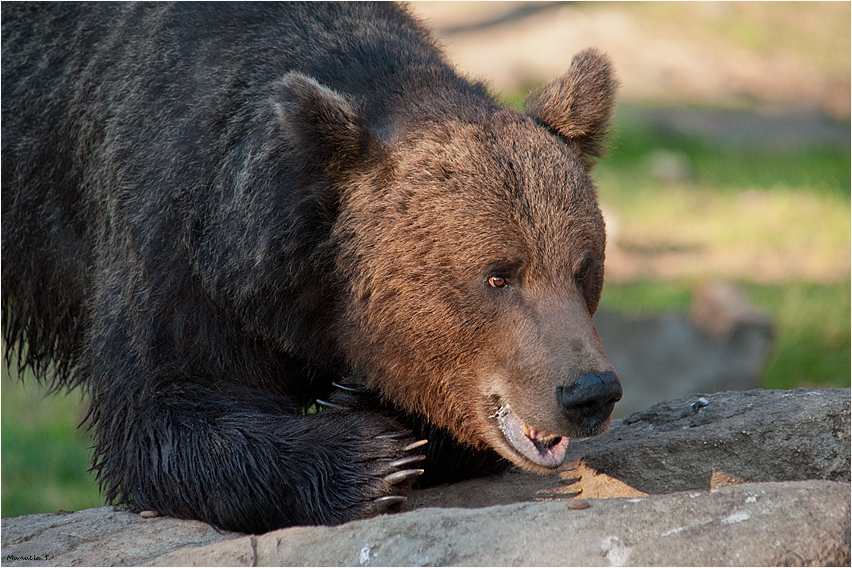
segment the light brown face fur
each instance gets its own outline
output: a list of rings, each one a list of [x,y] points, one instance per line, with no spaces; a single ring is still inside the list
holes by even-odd
[[[466,122],[440,121],[417,125],[417,135],[397,143],[390,152],[392,168],[379,177],[357,179],[358,191],[344,195],[339,220],[340,266],[351,267],[346,277],[350,287],[345,350],[353,364],[387,399],[454,433],[460,440],[476,447],[491,447],[513,462],[531,469],[545,469],[517,451],[498,427],[499,414],[510,412],[535,432],[567,437],[597,435],[571,423],[561,410],[555,391],[589,372],[612,371],[591,319],[601,296],[606,231],[593,186],[587,174],[599,132],[582,140],[563,138],[559,125],[549,125],[512,111],[495,108],[490,114]]]

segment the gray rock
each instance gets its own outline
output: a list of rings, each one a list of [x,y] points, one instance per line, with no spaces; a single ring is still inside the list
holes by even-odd
[[[614,420],[609,432],[594,438],[572,441],[566,462],[556,475],[542,476],[514,469],[502,477],[471,480],[413,493],[409,499],[412,507],[485,507],[526,501],[577,498],[632,497],[688,490],[709,490],[734,483],[817,479],[848,482],[851,476],[850,389],[785,390],[758,390],[695,395],[664,402],[622,420]]]
[[[729,282],[713,281],[702,284],[695,292],[689,314],[690,321],[699,329],[709,336],[721,341],[730,341],[739,330],[748,327],[755,327],[765,330],[765,334],[771,339],[773,322],[769,313],[758,309],[750,303],[743,290]]]
[[[568,459],[599,474],[604,474],[644,493],[656,494],[695,489],[710,489],[713,469],[748,481],[786,481],[816,479],[849,482],[850,475],[850,389],[799,389],[794,391],[758,389],[744,392],[729,392],[689,396],[661,403],[613,424],[609,432],[601,436],[572,443]]]
[[[241,537],[241,533],[221,532],[204,523],[196,521],[184,521],[166,517],[146,519],[139,515],[109,507],[103,507],[72,513],[39,514],[2,519],[2,565],[7,566],[112,566],[137,565],[156,557],[186,547],[195,547]]]
[[[572,441],[569,462],[554,475],[541,476],[513,469],[505,475],[412,492],[407,512],[334,527],[297,527],[256,536],[217,532],[203,523],[165,518],[147,519],[108,507],[70,514],[36,515],[2,520],[3,565],[356,565],[849,565],[850,557],[850,389],[797,390],[793,391],[749,391],[696,395],[665,402],[614,423],[609,433],[592,439]],[[572,508],[586,500],[589,508]]]
[[[195,549],[178,551],[156,559],[155,566],[201,565],[366,566],[519,566],[744,565],[843,565],[849,563],[850,487],[847,483],[810,481],[806,482],[749,484],[723,488],[717,491],[692,492],[631,499],[592,500],[588,509],[571,510],[562,502],[524,503],[480,509],[427,509],[332,527],[292,528]]]

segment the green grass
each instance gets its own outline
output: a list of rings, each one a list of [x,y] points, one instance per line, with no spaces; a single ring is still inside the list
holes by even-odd
[[[615,210],[621,218],[616,245],[636,249],[685,248],[704,252],[704,264],[724,274],[760,281],[788,278],[795,280],[827,280],[848,275],[850,232],[850,159],[848,147],[801,148],[797,150],[764,149],[757,145],[733,149],[682,135],[657,130],[636,120],[637,110],[627,110],[616,121],[611,154],[595,171],[602,202]],[[691,174],[687,179],[665,182],[654,178],[652,162],[661,152],[680,161]],[[747,274],[742,267],[756,265],[756,274]]]
[[[647,169],[647,160],[655,150],[665,150],[674,152],[686,158],[694,173],[693,185],[711,187],[718,192],[737,192],[750,189],[770,190],[775,192],[805,189],[810,193],[829,193],[850,200],[850,168],[849,147],[819,146],[768,149],[758,144],[733,144],[726,146],[693,136],[667,130],[646,120],[647,111],[654,108],[640,105],[622,105],[615,116],[609,153],[599,168],[618,177],[642,185],[649,184],[659,186]]]
[[[599,308],[616,312],[629,316],[671,313],[687,314],[690,306],[695,282],[691,280],[639,280],[628,283],[620,284],[609,283],[605,284]]]
[[[76,429],[86,415],[79,392],[51,395],[31,377],[26,377],[24,382],[18,381],[14,369],[10,374],[4,363],[1,387],[0,411],[2,467],[2,516],[7,517],[25,514],[68,510],[72,511],[104,505],[92,473],[88,473],[88,456],[91,442],[85,427]]]
[[[852,282],[848,279],[826,284],[791,282],[770,286],[747,283],[741,283],[754,303],[769,310],[775,318],[776,343],[772,357],[764,372],[763,387],[770,388],[822,387],[826,386],[849,387],[852,374],[850,359],[850,290]]]

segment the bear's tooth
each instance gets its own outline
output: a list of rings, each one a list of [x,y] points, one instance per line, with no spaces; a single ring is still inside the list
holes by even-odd
[[[523,423],[522,427],[522,431],[525,436],[529,438],[532,438],[533,436],[531,432],[531,428],[525,423]]]

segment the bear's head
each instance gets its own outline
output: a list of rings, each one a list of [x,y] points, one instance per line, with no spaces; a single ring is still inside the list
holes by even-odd
[[[589,49],[575,56],[567,73],[528,96],[523,114],[481,101],[477,104],[426,102],[426,111],[397,119],[393,127],[381,133],[370,127],[355,103],[299,74],[287,75],[282,84],[288,102],[279,109],[294,145],[320,161],[337,194],[331,238],[341,296],[340,319],[334,324],[341,351],[354,370],[390,402],[422,416],[475,447],[489,447],[527,469],[542,470],[562,464],[570,437],[588,437],[605,431],[622,389],[597,335],[592,319],[601,295],[605,249],[605,227],[589,172],[601,150],[614,103],[616,84],[608,58]]]

